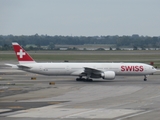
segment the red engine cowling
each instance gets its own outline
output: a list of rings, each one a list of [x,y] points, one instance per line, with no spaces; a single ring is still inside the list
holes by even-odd
[[[113,71],[108,71],[101,73],[102,78],[107,80],[111,80],[115,79],[115,72]]]

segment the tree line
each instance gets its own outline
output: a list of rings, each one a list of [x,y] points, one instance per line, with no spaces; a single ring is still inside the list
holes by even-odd
[[[140,36],[136,34],[131,36],[117,36],[119,35],[111,36],[88,36],[90,37],[84,36],[56,36],[40,35],[37,34],[33,35],[29,35],[31,36],[23,35],[19,36],[9,35],[0,35],[0,42],[1,50],[7,50],[12,49],[11,44],[13,42],[18,42],[21,46],[32,45],[30,44],[37,46],[36,48],[38,49],[42,49],[41,46],[48,46],[47,49],[54,49],[54,46],[57,45],[75,45],[94,44],[114,44],[116,48],[123,47],[139,47],[143,49],[144,48],[159,48],[160,46],[160,37],[158,37]],[[27,49],[32,49],[32,47],[31,47]]]

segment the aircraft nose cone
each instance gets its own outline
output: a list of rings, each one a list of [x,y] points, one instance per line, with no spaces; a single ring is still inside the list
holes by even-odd
[[[159,70],[155,69],[154,72],[158,71]]]
[[[154,73],[158,71],[158,70],[154,68],[152,71]]]

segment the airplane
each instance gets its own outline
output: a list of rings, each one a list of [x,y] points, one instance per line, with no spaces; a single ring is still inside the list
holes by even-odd
[[[153,66],[143,63],[81,63],[77,62],[77,63],[64,62],[44,63],[38,63],[21,47],[18,43],[14,42],[12,44],[13,47],[18,60],[19,64],[15,65],[11,64],[6,64],[18,69],[29,72],[39,74],[51,76],[78,76],[77,81],[92,81],[92,78],[99,78],[105,80],[111,80],[115,79],[116,76],[144,76],[144,81],[147,81],[147,76],[152,74],[157,71]]]

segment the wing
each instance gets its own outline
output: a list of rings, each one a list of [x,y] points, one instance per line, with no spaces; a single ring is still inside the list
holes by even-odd
[[[87,76],[99,75],[97,76],[101,75],[101,74],[103,71],[93,68],[89,67],[84,67],[84,69],[79,70],[72,73],[71,75],[80,76],[86,76],[89,75]]]
[[[93,68],[88,67],[84,67],[84,73],[86,73],[88,75],[95,74],[99,74],[103,72],[103,71]]]
[[[102,73],[103,71],[93,68],[88,67],[84,67],[84,70],[85,76],[88,76],[92,78],[101,78],[102,77]]]

